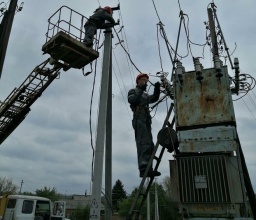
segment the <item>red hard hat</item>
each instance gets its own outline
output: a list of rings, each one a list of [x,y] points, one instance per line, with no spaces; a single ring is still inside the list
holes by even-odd
[[[104,8],[108,14],[112,14],[112,10],[111,7],[107,6],[104,7]]]
[[[138,83],[138,80],[141,78],[146,77],[148,80],[149,78],[148,74],[145,73],[141,73],[137,75],[136,79],[136,83]]]

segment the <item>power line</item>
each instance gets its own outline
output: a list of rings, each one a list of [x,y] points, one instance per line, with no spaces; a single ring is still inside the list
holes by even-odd
[[[132,64],[137,70],[139,72],[141,72],[138,68],[134,63],[131,58],[129,53],[126,49],[122,44],[122,41],[121,41],[119,36],[115,28],[114,29],[114,30],[118,39],[120,44],[124,50],[127,54],[129,58],[129,59]]]
[[[130,61],[129,63],[129,58],[127,53],[126,55],[126,60],[128,67],[131,81],[134,87],[135,85],[134,81],[135,75],[132,64],[131,63]],[[122,39],[125,39],[125,43],[128,53],[130,53],[129,50],[128,43],[125,32],[125,30],[124,28],[121,32]],[[124,35],[123,37],[123,33],[124,31]]]
[[[161,21],[161,20],[159,16],[158,12],[156,8],[154,0],[152,0],[153,5],[156,13],[159,20],[160,23]]]
[[[121,9],[117,12],[119,12],[119,17],[121,21],[121,25],[122,25],[121,29],[124,29],[121,32],[122,40],[123,38],[128,52],[129,53],[130,53],[127,39],[126,34],[126,32],[124,28],[124,23],[123,18],[121,13]],[[135,76],[132,65],[131,64],[129,61],[129,58],[127,54],[126,53],[126,58],[128,65],[129,72],[131,79],[131,83],[132,81],[133,86],[135,86],[134,80]],[[120,1],[118,0],[119,4],[120,6]],[[132,73],[133,71],[133,75],[132,77]]]
[[[125,104],[125,106],[127,110],[128,114],[130,118],[131,120],[132,118],[130,114],[130,112],[127,106],[127,102],[124,97],[120,84],[115,70],[113,67],[113,71],[115,75],[119,88],[124,102]]]
[[[126,93],[127,95],[128,93],[128,92],[124,83],[122,75],[117,61],[116,56],[114,51],[113,50],[114,57],[119,71],[120,75],[123,85],[124,89]]]
[[[253,95],[256,99],[256,96],[253,91],[254,90],[251,90],[253,94]]]
[[[252,97],[251,97],[250,93],[248,93],[248,97],[250,100],[254,108],[255,110],[256,108],[256,104]]]
[[[180,11],[181,11],[181,9],[180,0],[178,0],[178,3]]]
[[[92,171],[91,176],[91,181],[93,181],[93,174],[94,164],[95,150],[93,145],[92,128],[92,106],[94,94],[95,85],[97,72],[97,60],[96,58],[95,65],[95,72],[93,80],[93,86],[91,96],[90,104],[89,121],[90,134],[91,140],[91,146],[93,153],[92,157],[91,170]],[[99,49],[99,45],[101,33],[101,30],[100,32],[98,38],[96,42],[97,52]]]
[[[157,24],[157,35],[158,49],[160,62],[161,68],[162,73],[163,71],[163,66],[162,61],[160,48],[159,35],[159,31],[158,27],[159,27]]]
[[[255,117],[250,109],[246,103],[243,98],[241,98],[244,103],[245,104],[247,108],[250,112],[256,121],[256,117]]]

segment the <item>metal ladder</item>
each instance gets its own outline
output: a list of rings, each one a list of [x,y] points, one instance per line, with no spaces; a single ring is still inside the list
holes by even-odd
[[[141,210],[146,200],[149,191],[152,184],[154,180],[154,177],[150,177],[150,181],[148,183],[144,192],[143,191],[148,172],[149,172],[152,163],[155,158],[156,162],[155,166],[153,170],[157,170],[160,164],[163,155],[165,150],[163,146],[157,158],[156,154],[159,144],[158,140],[155,145],[154,149],[143,177],[138,190],[136,194],[133,202],[126,218],[126,220],[138,220],[141,213]],[[174,123],[174,116],[172,122],[173,123],[169,123],[169,118],[173,109],[174,105],[172,102],[171,105],[169,109],[165,120],[162,128],[164,128],[168,125],[170,127],[172,127]],[[142,197],[140,204],[139,203],[139,198]],[[138,207],[137,209],[134,207]]]
[[[0,103],[0,145],[7,138],[26,117],[30,110],[30,106],[40,97],[43,92],[52,82],[59,74],[61,67],[55,66],[51,68],[46,68],[46,66],[49,62],[50,58],[37,66],[36,66],[19,88],[15,88],[10,94],[4,101]]]

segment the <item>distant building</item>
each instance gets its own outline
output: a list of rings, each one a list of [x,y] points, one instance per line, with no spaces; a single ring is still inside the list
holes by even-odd
[[[86,206],[90,206],[91,200],[91,195],[71,195],[73,196],[68,196],[61,199],[62,200],[66,202],[66,218],[70,218],[72,215],[75,209],[79,208],[85,208]],[[104,214],[105,207],[104,204],[101,203],[101,214]]]
[[[61,200],[66,202],[66,218],[68,218],[70,219],[75,210],[75,209],[79,208],[77,207],[83,208],[87,206],[90,206],[91,202],[91,195],[73,195],[71,196],[67,196],[61,199]],[[101,202],[101,206],[100,210],[101,215],[101,219],[104,219],[105,209],[105,199],[102,199]],[[120,220],[123,219],[119,217],[117,213],[112,216],[112,220]]]

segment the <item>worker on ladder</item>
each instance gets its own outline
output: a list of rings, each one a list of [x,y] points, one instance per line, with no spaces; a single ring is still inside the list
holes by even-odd
[[[86,22],[84,26],[85,30],[84,44],[88,47],[92,48],[93,44],[93,40],[94,36],[96,33],[97,29],[104,29],[112,27],[115,25],[115,21],[112,16],[112,11],[111,7],[107,6],[103,8],[99,8],[95,10],[93,15],[89,17],[88,21]],[[107,20],[109,23],[104,22]]]
[[[154,145],[151,130],[151,118],[149,110],[149,104],[158,101],[160,94],[160,82],[156,82],[153,95],[149,95],[145,92],[147,87],[147,83],[149,79],[148,75],[144,73],[140,73],[136,78],[136,88],[132,89],[128,92],[128,101],[133,112],[133,118],[132,123],[135,133],[135,137],[137,149],[138,166],[140,173],[140,177],[143,177],[153,151]],[[152,164],[147,176],[148,177],[161,176],[161,173],[152,169]]]

